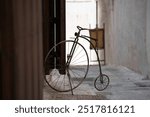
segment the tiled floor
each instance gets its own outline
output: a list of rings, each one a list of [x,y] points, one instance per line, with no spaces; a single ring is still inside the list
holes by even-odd
[[[119,67],[113,66],[104,66],[102,67],[102,71],[103,73],[108,75],[110,79],[110,84],[107,89],[106,89],[103,91],[98,91],[94,88],[94,84],[93,84],[95,79],[98,75],[99,74],[98,70],[98,66],[91,66],[87,77],[83,83],[77,88],[74,90],[73,91],[74,95],[71,95],[71,92],[61,93],[55,91],[46,85],[44,86],[43,93],[43,99],[55,100],[56,99],[69,100],[73,99],[76,100],[80,99],[78,100],[98,100],[104,99],[113,100],[149,100],[150,98],[150,80],[145,80],[145,77],[130,70],[124,67],[120,66]]]

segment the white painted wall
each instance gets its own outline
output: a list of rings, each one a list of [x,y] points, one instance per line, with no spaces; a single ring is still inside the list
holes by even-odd
[[[147,52],[148,62],[148,66],[149,78],[150,76],[150,0],[147,0],[147,19],[146,23],[147,21],[147,27],[146,36],[146,40]]]
[[[148,73],[148,69],[150,69],[148,65],[148,61],[150,56],[148,50],[149,52],[149,44],[145,42],[149,42],[149,35],[148,31],[149,27],[148,25],[150,20],[148,19],[149,17],[150,11],[148,6],[148,10],[146,9],[148,5],[147,6],[147,1],[149,2],[149,0],[109,0],[105,0],[106,9],[106,49],[107,63],[112,64],[125,66],[145,75],[149,74]],[[147,31],[147,35],[146,37],[146,33]],[[146,19],[147,16],[147,21]]]

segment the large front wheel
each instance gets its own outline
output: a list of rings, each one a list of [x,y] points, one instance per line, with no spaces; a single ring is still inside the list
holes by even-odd
[[[64,92],[70,91],[78,87],[83,81],[86,77],[88,72],[89,66],[89,60],[87,52],[83,46],[79,43],[71,40],[67,40],[59,43],[52,47],[48,53],[45,59],[45,64],[44,68],[48,70],[45,71],[48,71],[45,76],[45,80],[48,85],[49,86],[53,89],[57,91]],[[61,58],[60,51],[64,50],[63,51],[65,57],[63,58]],[[63,59],[65,59],[65,64],[62,64],[62,62],[59,62]],[[74,49],[72,48],[74,45]],[[52,61],[54,62],[49,62]]]

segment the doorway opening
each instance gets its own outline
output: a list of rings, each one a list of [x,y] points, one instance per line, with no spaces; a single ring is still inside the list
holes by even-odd
[[[99,4],[98,0],[66,0],[66,40],[74,40],[74,33],[78,31],[77,26],[81,26],[81,27],[90,29],[101,28],[98,25],[100,12],[97,10],[99,10],[98,8]],[[97,59],[97,57],[94,50],[90,48],[90,43],[83,39],[80,39],[79,42],[84,46],[87,51],[89,58],[90,65],[93,65],[98,64]],[[106,59],[104,57],[104,49],[99,49],[98,51],[100,59],[102,60]],[[89,31],[81,31],[82,36],[83,35],[90,36],[90,35]]]

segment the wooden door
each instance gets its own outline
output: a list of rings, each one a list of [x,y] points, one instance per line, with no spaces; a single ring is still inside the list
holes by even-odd
[[[65,8],[65,0],[43,0],[43,48],[44,57],[45,59],[46,55],[50,49],[51,48],[57,43],[61,41],[65,40]],[[65,62],[65,47],[61,48],[57,51],[57,55],[62,59],[57,59],[57,64],[61,64],[61,66],[64,66]],[[50,59],[49,58],[48,64],[49,62],[49,65],[45,72],[47,73],[49,68],[53,68],[54,66],[54,57]],[[62,73],[64,71],[63,69]]]

